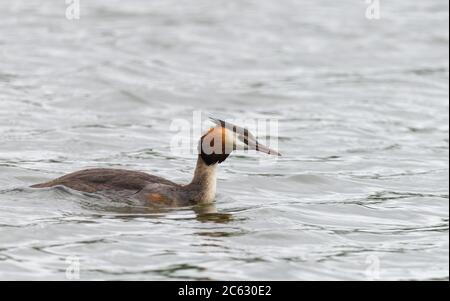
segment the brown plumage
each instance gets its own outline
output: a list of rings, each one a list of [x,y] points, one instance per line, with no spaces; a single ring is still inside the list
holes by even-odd
[[[223,163],[236,148],[239,141],[245,144],[248,148],[274,155],[280,154],[258,143],[255,137],[245,129],[231,125],[219,120],[213,120],[218,126],[208,131],[199,141],[199,154],[193,180],[189,185],[180,185],[168,180],[142,172],[118,169],[88,169],[75,172],[48,182],[31,186],[35,188],[42,188],[58,186],[64,186],[78,191],[90,193],[98,193],[113,198],[133,198],[141,201],[145,204],[171,207],[198,204],[209,204],[213,202],[216,194],[216,172],[218,164]]]
[[[34,188],[43,188],[56,186],[60,185],[68,187],[75,190],[91,193],[110,190],[123,190],[137,193],[150,183],[157,183],[172,186],[179,186],[179,185],[163,178],[147,174],[143,172],[117,169],[105,169],[97,168],[78,171],[64,176],[48,182],[31,186]]]

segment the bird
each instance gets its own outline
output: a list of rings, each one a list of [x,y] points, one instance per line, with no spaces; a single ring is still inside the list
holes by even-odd
[[[260,143],[254,135],[247,129],[219,119],[210,118],[215,125],[202,135],[198,143],[198,155],[196,167],[192,181],[186,185],[178,184],[164,178],[138,171],[119,169],[101,168],[87,169],[74,172],[48,182],[32,185],[31,188],[45,188],[63,186],[77,191],[108,196],[114,198],[134,199],[146,205],[160,208],[164,207],[183,207],[187,206],[211,204],[215,201],[217,186],[217,171],[218,165],[223,163],[234,151],[247,150],[255,150],[272,156],[281,156],[280,153]]]

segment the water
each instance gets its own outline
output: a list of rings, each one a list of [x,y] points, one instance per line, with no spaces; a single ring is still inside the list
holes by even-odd
[[[365,1],[267,1],[256,0],[208,1],[81,0],[81,20],[66,21],[64,1],[1,0],[0,11],[0,279],[59,280],[72,279],[66,269],[79,262],[81,280],[169,280],[178,279],[247,280],[440,280],[449,278],[449,30],[448,1],[381,1],[381,20],[367,20]],[[116,167],[147,171],[182,183],[190,181],[195,157],[170,153],[170,142],[174,134],[169,129],[173,119],[190,119],[197,109],[222,118],[279,119],[279,147],[284,156],[279,161],[261,161],[257,155],[236,154],[219,168],[219,194],[214,208],[205,209],[214,214],[187,208],[157,213],[64,189],[31,190],[27,186],[87,167]]]

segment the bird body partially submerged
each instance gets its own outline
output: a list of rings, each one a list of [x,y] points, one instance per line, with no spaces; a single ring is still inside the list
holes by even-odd
[[[262,145],[245,129],[232,125],[231,129],[225,122],[218,120],[213,120],[218,124],[199,139],[199,154],[193,180],[189,185],[181,185],[157,176],[150,175],[142,172],[118,169],[90,169],[78,171],[48,182],[31,186],[35,188],[41,188],[59,186],[63,186],[82,192],[102,194],[115,197],[137,199],[148,205],[167,207],[185,206],[199,204],[213,203],[216,194],[217,178],[216,174],[218,165],[226,160],[233,151],[245,148],[254,149],[269,154],[280,155],[276,152]]]

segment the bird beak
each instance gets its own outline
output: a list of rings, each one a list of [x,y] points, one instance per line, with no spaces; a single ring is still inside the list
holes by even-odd
[[[245,144],[249,146],[249,149],[255,150],[269,155],[279,156],[283,156],[280,153],[258,142],[257,140],[249,139],[248,141],[244,141]]]
[[[260,144],[258,144],[256,150],[269,155],[279,156],[280,157],[282,156],[281,153],[278,152],[264,145]]]

